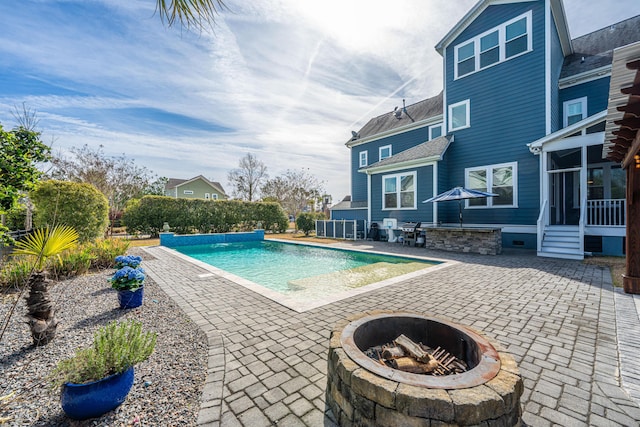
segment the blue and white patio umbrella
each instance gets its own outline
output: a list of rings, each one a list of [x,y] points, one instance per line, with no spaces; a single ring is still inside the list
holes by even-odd
[[[448,201],[458,200],[459,204],[459,215],[460,227],[462,227],[462,208],[461,201],[465,199],[478,198],[495,197],[499,194],[490,193],[461,187],[456,187],[452,189],[444,192],[428,199],[421,203]]]

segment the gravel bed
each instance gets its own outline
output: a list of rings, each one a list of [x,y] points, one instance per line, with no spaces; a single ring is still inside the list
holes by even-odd
[[[140,308],[120,310],[116,291],[112,290],[107,280],[114,270],[103,272],[90,274],[50,285],[50,292],[56,304],[59,323],[55,340],[43,347],[33,347],[30,333],[24,319],[26,311],[24,300],[20,299],[0,345],[0,397],[15,392],[15,397],[0,403],[0,419],[9,417],[9,426],[195,426],[207,367],[207,337],[150,278],[145,281],[144,303]],[[112,320],[124,320],[132,318],[142,321],[144,330],[156,331],[158,335],[156,349],[148,360],[135,366],[135,383],[126,400],[120,407],[98,418],[80,422],[69,419],[63,414],[59,401],[59,390],[50,388],[46,378],[59,360],[72,356],[77,348],[90,346],[95,330]],[[17,298],[2,291],[0,295],[0,320],[4,323],[12,302]]]

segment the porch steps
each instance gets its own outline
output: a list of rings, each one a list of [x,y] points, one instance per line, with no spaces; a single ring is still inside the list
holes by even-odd
[[[546,226],[544,232],[541,249],[538,253],[538,256],[556,258],[581,260],[585,257],[581,249],[579,228],[576,226]]]

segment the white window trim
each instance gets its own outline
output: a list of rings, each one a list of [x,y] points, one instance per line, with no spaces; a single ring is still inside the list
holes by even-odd
[[[184,189],[183,194],[188,195],[193,195],[194,193],[194,191],[192,190],[185,190]]]
[[[448,132],[469,128],[470,126],[470,100],[469,99],[453,104],[448,105]],[[461,105],[466,105],[465,112],[466,110],[466,125],[461,127],[453,128],[453,116],[452,112],[453,108],[460,106]]]
[[[405,210],[417,210],[417,196],[418,192],[417,171],[407,172],[388,175],[383,175],[381,178],[382,206],[381,211]],[[400,178],[404,176],[413,176],[414,188],[414,203],[413,207],[400,207]],[[394,208],[387,208],[384,206],[385,202],[385,185],[384,187],[385,179],[394,178],[396,179],[396,191],[397,203],[398,207]]]
[[[387,147],[389,150],[389,156],[388,156],[384,158],[388,158],[392,156],[393,155],[392,150],[392,145],[387,145],[379,147],[379,155],[378,159],[381,160],[383,160],[382,155],[382,150],[386,149]]]
[[[498,26],[492,28],[470,39],[468,39],[454,46],[454,80],[466,77],[473,74],[530,52],[533,50],[532,45],[532,12],[528,11]],[[506,59],[506,26],[526,17],[527,50],[519,53]],[[499,46],[499,60],[480,69],[480,38],[498,30]],[[458,49],[468,44],[473,41],[474,47],[474,54],[475,66],[473,71],[462,76],[458,76]]]
[[[214,200],[218,200],[219,196],[218,198],[218,194],[214,193],[212,193],[212,199]]]
[[[587,97],[582,97],[563,102],[563,127],[568,127],[568,114],[567,107],[571,104],[581,103],[582,113],[582,119],[585,119],[587,116]]]
[[[432,135],[432,129],[438,128],[439,127],[441,131],[441,135],[439,136],[443,136],[444,135],[444,131],[443,123],[442,122],[429,126],[429,140],[435,139],[434,138]]]
[[[513,185],[513,205],[503,205],[493,206],[492,197],[488,197],[486,206],[469,206],[469,199],[465,200],[465,209],[490,209],[513,208],[518,208],[518,183],[517,162],[508,162],[510,163],[505,163],[481,166],[465,168],[465,186],[469,188],[469,172],[483,169],[487,171],[487,178],[488,192],[492,192],[493,185],[492,181],[493,177],[492,169],[504,167],[512,167]]]
[[[210,193],[205,193],[204,195],[204,199],[207,200],[211,199],[210,198]]]
[[[368,151],[360,151],[359,154],[359,167],[364,167],[368,165]]]

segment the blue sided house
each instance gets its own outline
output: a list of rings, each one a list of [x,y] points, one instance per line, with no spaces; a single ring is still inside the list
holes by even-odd
[[[580,259],[587,253],[623,255],[625,235],[625,174],[619,164],[605,159],[603,153],[613,50],[640,41],[640,15],[575,39],[570,37],[562,0],[516,1],[484,0],[477,3],[444,37],[435,47],[443,59],[444,74],[443,91],[437,95],[371,119],[345,144],[351,151],[351,194],[332,208],[332,219],[365,220],[383,227],[384,219],[394,219],[398,226],[405,222],[421,222],[423,226],[457,226],[459,215],[457,202],[421,203],[431,197],[457,186],[493,193],[498,196],[463,200],[462,207],[465,226],[501,228],[503,247],[535,248],[540,256]]]

